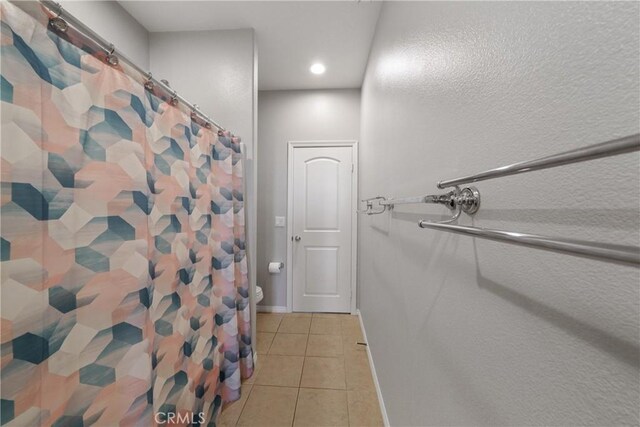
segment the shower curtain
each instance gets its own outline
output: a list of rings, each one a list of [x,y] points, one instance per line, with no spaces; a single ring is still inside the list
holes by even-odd
[[[108,55],[72,28],[58,33],[47,25],[53,14],[36,2],[1,3],[1,87],[2,109],[1,182],[1,332],[1,424],[22,426],[153,425],[212,425],[222,403],[239,398],[241,379],[251,376],[253,368],[244,223],[242,160],[239,139],[196,118],[145,82],[145,77],[121,64],[113,66],[104,61]]]

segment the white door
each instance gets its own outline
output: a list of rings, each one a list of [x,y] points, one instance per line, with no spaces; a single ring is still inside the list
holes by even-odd
[[[353,172],[354,150],[353,146],[323,146],[301,147],[293,147],[292,166],[292,224],[292,269],[293,311],[316,312],[351,312],[352,278],[352,212],[355,176]]]

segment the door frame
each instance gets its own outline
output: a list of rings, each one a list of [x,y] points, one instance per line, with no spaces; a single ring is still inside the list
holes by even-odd
[[[352,248],[351,255],[352,259],[351,272],[351,293],[350,302],[351,314],[355,315],[357,308],[356,300],[357,296],[357,231],[358,183],[358,140],[319,140],[321,141],[312,140],[310,141],[288,141],[287,196],[287,279],[287,312],[291,313],[293,309],[293,247],[292,243],[293,229],[293,153],[295,148],[310,147],[316,147],[320,148],[329,147],[352,147],[352,153],[353,169],[352,178],[351,223],[351,243]]]

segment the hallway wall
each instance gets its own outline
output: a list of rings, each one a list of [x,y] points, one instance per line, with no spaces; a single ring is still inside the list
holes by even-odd
[[[287,228],[274,228],[275,216],[287,216],[287,161],[289,141],[350,140],[359,140],[360,110],[360,89],[327,90],[260,91],[258,99],[258,132],[260,143],[260,156],[258,164],[258,212],[257,275],[258,285],[263,287],[264,299],[259,305],[266,306],[287,307],[287,286],[286,282],[287,270]],[[285,268],[278,274],[269,274],[267,268],[270,261],[285,261]]]
[[[640,394],[638,269],[417,228],[418,219],[443,220],[448,211],[438,206],[398,207],[390,214],[360,218],[359,263],[360,307],[391,425],[594,425],[637,424]],[[439,192],[436,182],[639,132],[639,3],[522,2],[388,2],[383,5],[362,91],[362,134],[360,148],[360,196],[391,195],[399,197]],[[639,242],[640,155],[632,154],[479,183],[483,205],[474,218],[463,215],[459,224],[635,245]]]

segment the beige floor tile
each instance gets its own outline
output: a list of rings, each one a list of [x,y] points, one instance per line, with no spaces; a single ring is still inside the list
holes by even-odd
[[[313,313],[303,312],[292,312],[294,313],[289,313],[285,314],[285,317],[306,317],[311,318],[313,315]]]
[[[237,426],[291,426],[294,418],[298,389],[296,388],[260,386],[255,385],[248,399],[240,416]]]
[[[323,357],[306,357],[305,359],[300,387],[315,388],[337,389],[346,390],[346,384],[344,362],[343,358]]]
[[[345,356],[345,369],[347,385],[348,390],[374,390],[374,385],[369,366],[367,354],[366,352],[357,352],[359,353],[349,354]]]
[[[301,388],[299,392],[294,422],[294,426],[348,426],[348,418],[347,399],[346,392],[341,390],[331,390],[309,389]]]
[[[283,314],[273,313],[258,313],[256,323],[257,321],[257,332],[277,332],[280,323],[283,317]]]
[[[380,410],[380,408],[376,392],[371,390],[363,391],[357,391],[351,390],[347,392],[348,398],[349,426],[352,427],[380,427],[384,426]]]
[[[341,323],[342,333],[343,336],[348,336],[353,337],[361,341],[363,340],[362,332],[361,330],[359,321],[357,316],[349,316],[349,317],[341,319]]]
[[[278,331],[280,333],[297,333],[308,334],[310,329],[311,317],[307,317],[293,316],[285,315],[280,324]]]
[[[364,341],[357,339],[357,337],[349,336],[342,336],[343,347],[343,351],[344,355],[347,355],[355,353],[366,353],[367,346],[365,345],[357,344]]]
[[[313,313],[313,318],[324,318],[341,319],[345,317],[345,316],[349,316],[349,314],[335,313]]]
[[[328,318],[314,317],[312,319],[310,333],[313,334],[324,334],[341,335],[341,323],[340,319],[336,318]]]
[[[345,324],[347,323],[357,325],[359,326],[360,321],[358,315],[352,315],[348,314],[340,317],[342,323]]]
[[[267,354],[271,346],[275,333],[267,332],[256,332],[256,351],[260,354]]]
[[[298,387],[300,382],[304,358],[299,356],[262,355],[259,359],[260,366],[254,381],[254,385],[266,385],[290,387]]]
[[[306,356],[322,356],[324,357],[343,356],[343,338],[339,335],[309,335],[306,351]]]
[[[216,426],[219,427],[235,426],[239,418],[243,408],[252,389],[252,385],[243,385],[241,389],[241,395],[240,399],[224,406],[220,414],[216,420]]]
[[[343,336],[351,338],[355,341],[362,342],[364,342],[364,337],[361,331],[350,330],[344,331],[343,329]]]
[[[277,333],[274,338],[269,351],[269,355],[280,355],[303,356],[305,355],[308,334],[297,334]]]

